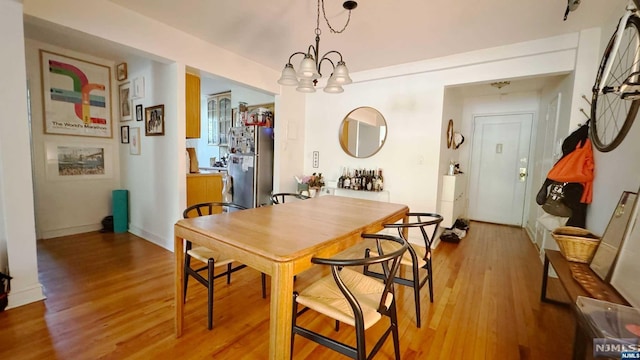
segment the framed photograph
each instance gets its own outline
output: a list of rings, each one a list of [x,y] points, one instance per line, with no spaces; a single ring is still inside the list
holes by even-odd
[[[130,143],[129,142],[129,126],[121,126],[121,143],[126,144]]]
[[[140,133],[140,129],[141,128],[137,127],[135,128],[131,128],[130,131],[129,136],[130,154],[133,155],[139,155],[141,154]]]
[[[156,105],[158,106],[149,107],[145,108],[145,135],[150,136],[155,136],[164,135],[165,131],[164,118],[164,105]]]
[[[640,263],[638,260],[640,257],[640,222],[638,218],[640,217],[640,202],[637,198],[633,205],[630,216],[629,222],[625,228],[621,246],[613,267],[610,283],[629,303],[633,307],[640,307],[640,277],[637,275],[640,274]]]
[[[136,121],[142,121],[143,119],[143,108],[142,104],[138,104],[137,106],[136,104]]]
[[[46,160],[46,177],[50,180],[69,180],[104,179],[111,178],[113,173],[112,164],[113,160],[111,146],[110,144],[81,144],[71,143],[65,144],[53,142],[45,142]]]
[[[120,121],[128,121],[132,120],[132,108],[133,106],[131,98],[131,92],[130,83],[126,82],[119,86],[119,103],[120,117]]]
[[[68,135],[107,138],[112,138],[111,89],[111,71],[110,67],[40,50],[41,73],[43,97],[44,129],[45,134]]]
[[[116,66],[117,79],[118,81],[122,81],[126,80],[128,75],[127,70],[127,64],[125,63],[121,63]]]
[[[144,77],[138,77],[133,80],[133,93],[132,98],[137,99],[144,98],[144,92],[145,94],[144,87]]]

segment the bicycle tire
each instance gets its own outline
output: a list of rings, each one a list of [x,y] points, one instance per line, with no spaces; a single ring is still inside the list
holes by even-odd
[[[598,71],[594,85],[591,106],[591,139],[596,149],[602,152],[608,152],[618,147],[626,136],[634,121],[640,106],[640,100],[625,100],[615,93],[600,93],[600,84],[607,61],[611,55],[616,35],[615,32],[605,49]],[[613,55],[613,63],[606,86],[604,87],[619,86],[632,72],[640,70],[640,64],[636,61],[628,62],[628,51],[632,44],[638,45],[633,48],[634,59],[640,59],[638,52],[640,51],[640,19],[636,16],[630,16],[625,25],[625,30],[617,53]],[[625,118],[621,125],[619,123],[621,118]]]

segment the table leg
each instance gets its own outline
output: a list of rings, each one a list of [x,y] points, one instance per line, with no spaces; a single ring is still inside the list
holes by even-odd
[[[174,242],[175,266],[175,312],[175,333],[176,337],[180,337],[182,335],[183,327],[184,305],[184,269],[183,271],[184,262],[183,239],[176,236]]]
[[[542,277],[542,281],[541,294],[540,298],[542,302],[546,302],[547,300],[546,296],[547,286],[548,276],[549,264],[549,260],[545,253],[545,255],[544,264]]]
[[[293,305],[293,264],[289,263],[276,263],[273,270],[271,285],[270,315],[269,356],[270,360],[289,360],[291,356],[292,307]]]

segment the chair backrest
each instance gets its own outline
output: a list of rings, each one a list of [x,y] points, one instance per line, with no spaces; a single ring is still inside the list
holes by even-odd
[[[287,199],[292,199],[303,200],[310,199],[310,197],[305,195],[294,193],[276,193],[271,196],[272,203],[274,204],[278,204],[285,203],[286,198]]]
[[[311,259],[312,263],[331,266],[333,277],[337,285],[349,303],[356,318],[360,317],[360,323],[363,324],[362,314],[356,298],[342,280],[340,276],[340,270],[344,267],[360,266],[376,264],[381,264],[383,269],[384,277],[384,290],[381,296],[377,312],[384,313],[388,310],[387,305],[387,294],[394,294],[393,280],[397,273],[400,264],[400,260],[409,246],[407,241],[400,237],[380,234],[360,234],[363,239],[375,239],[378,255],[373,257],[353,258],[319,258],[315,257]],[[398,245],[391,252],[383,250],[383,242],[394,242]]]
[[[384,228],[396,228],[400,237],[404,238],[403,230],[407,229],[408,232],[411,228],[419,228],[423,237],[426,249],[428,254],[434,237],[437,232],[439,225],[443,220],[441,215],[434,213],[424,213],[412,212],[407,214],[408,220],[406,223],[401,223],[385,224]],[[433,225],[433,230],[430,237],[428,234],[426,228]]]
[[[191,218],[205,215],[209,215],[221,213],[248,209],[243,206],[234,203],[222,202],[206,202],[192,205],[186,208],[183,213],[183,218]]]

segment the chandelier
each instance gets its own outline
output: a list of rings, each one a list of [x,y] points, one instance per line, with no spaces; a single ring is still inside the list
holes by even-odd
[[[325,61],[331,64],[332,68],[332,72],[323,91],[329,93],[343,93],[342,85],[348,84],[353,81],[349,76],[348,70],[340,52],[333,50],[329,51],[320,57],[319,52],[319,46],[321,31],[319,27],[320,21],[320,6],[322,2],[322,12],[325,20],[332,33],[341,33],[345,30],[349,23],[352,10],[357,7],[357,1],[345,1],[343,4],[344,9],[348,10],[348,18],[343,28],[338,31],[333,28],[328,21],[324,7],[324,0],[318,0],[315,45],[309,45],[307,52],[296,52],[291,55],[283,70],[278,83],[282,85],[297,86],[296,90],[301,92],[310,93],[315,92],[315,85],[322,76],[321,71],[321,66]],[[292,58],[297,55],[304,55],[297,72],[291,63]],[[338,61],[334,62],[329,56],[339,57]]]

